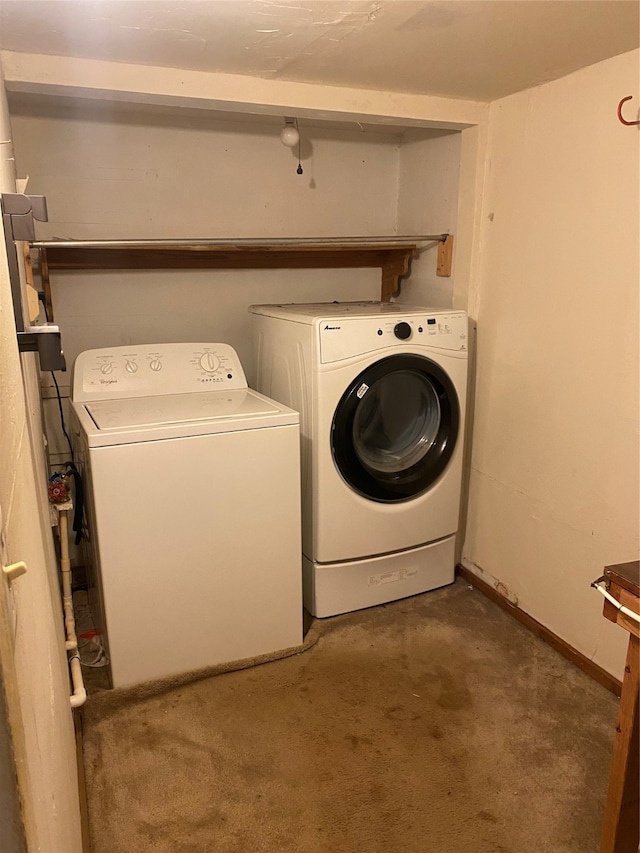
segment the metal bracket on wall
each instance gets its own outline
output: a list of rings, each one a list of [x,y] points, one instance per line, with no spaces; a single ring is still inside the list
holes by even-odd
[[[28,309],[23,304],[23,291],[16,242],[27,242],[35,240],[35,228],[34,221],[48,221],[46,202],[45,196],[31,196],[15,193],[0,194],[0,205],[9,271],[15,321],[19,348],[20,352],[39,351],[41,370],[66,370],[66,364],[62,350],[59,327],[49,324],[31,325]]]

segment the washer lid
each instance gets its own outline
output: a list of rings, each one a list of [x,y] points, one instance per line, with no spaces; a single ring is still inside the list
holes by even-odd
[[[178,438],[271,427],[299,423],[298,413],[250,389],[216,391],[97,401],[73,404],[90,446],[105,446],[171,438]]]
[[[173,424],[233,417],[237,419],[276,413],[280,411],[276,405],[253,395],[248,395],[246,390],[167,395],[159,397],[146,397],[117,400],[105,400],[85,404],[87,409],[98,429],[102,430],[119,429],[142,426],[151,427]]]

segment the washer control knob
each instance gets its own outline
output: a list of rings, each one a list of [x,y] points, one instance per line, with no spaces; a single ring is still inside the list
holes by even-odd
[[[214,373],[220,365],[220,360],[214,353],[206,352],[200,358],[199,362],[202,369],[208,373]]]
[[[107,375],[112,373],[113,368],[113,364],[110,362],[105,362],[101,364],[100,369],[101,373]]]
[[[402,340],[407,340],[411,335],[411,327],[408,323],[403,321],[398,323],[394,328],[394,333],[396,337]]]
[[[152,371],[157,372],[161,370],[162,368],[162,364],[160,360],[161,359],[155,358],[150,361],[149,366]]]
[[[125,365],[126,370],[131,374],[133,374],[137,372],[138,368],[138,364],[135,362],[130,360],[126,360]]]

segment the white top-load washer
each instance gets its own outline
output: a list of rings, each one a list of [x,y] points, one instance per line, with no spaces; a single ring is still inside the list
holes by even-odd
[[[302,643],[299,454],[299,414],[249,388],[237,355],[230,346],[218,343],[173,343],[114,347],[82,352],[75,361],[72,388],[73,436],[85,488],[88,531],[86,554],[94,585],[91,598],[97,627],[105,633],[113,686],[123,686],[289,648]]]
[[[257,389],[301,412],[303,500],[304,603],[315,615],[325,616],[395,599],[448,583],[454,579],[454,545],[459,516],[468,359],[468,320],[465,312],[386,303],[252,305],[257,359]]]

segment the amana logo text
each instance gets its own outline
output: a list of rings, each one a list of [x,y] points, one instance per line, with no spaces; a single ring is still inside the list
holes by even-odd
[[[342,328],[339,326],[332,326],[327,324],[326,326],[325,324],[324,330],[339,330]]]

